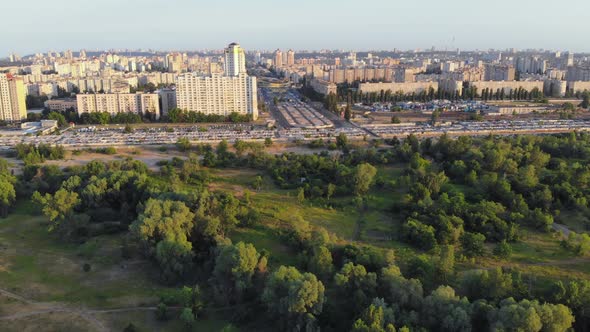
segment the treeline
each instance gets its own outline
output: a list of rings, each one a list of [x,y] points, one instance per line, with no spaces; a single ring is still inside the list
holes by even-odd
[[[402,91],[382,90],[379,92],[365,92],[358,90],[358,85],[351,85],[344,83],[339,85],[337,92],[333,97],[328,95],[323,98],[324,102],[328,103],[327,98],[334,98],[334,102],[350,103],[348,104],[359,103],[370,104],[378,102],[384,103],[387,102],[393,103],[400,102],[425,102],[444,99],[455,101],[480,99],[485,101],[492,100],[524,100],[545,101],[545,97],[542,91],[535,87],[529,91],[521,87],[512,89],[507,94],[504,89],[497,89],[495,90],[487,88],[480,91],[475,87],[465,87],[460,93],[459,90],[451,92],[442,90],[441,88],[435,89],[432,87],[419,92],[405,93]],[[310,88],[301,89],[302,93],[313,100],[318,100],[318,95]],[[581,97],[582,93],[577,95]]]
[[[84,124],[98,124],[102,125],[113,124],[129,124],[159,122],[184,123],[220,123],[224,122],[239,123],[243,123],[252,121],[252,116],[248,114],[240,114],[234,112],[227,116],[212,114],[206,114],[198,112],[188,112],[178,109],[173,109],[169,111],[168,115],[157,120],[155,114],[149,114],[143,115],[131,112],[125,112],[113,114],[106,112],[100,112],[84,113],[80,115],[72,109],[63,112],[51,111],[47,110],[40,114],[30,113],[27,116],[27,121],[39,121],[43,119],[57,120],[59,128],[65,126],[69,123]]]
[[[64,159],[65,155],[65,148],[60,145],[53,145],[42,143],[38,145],[20,143],[15,146],[15,157],[23,161],[25,166],[42,163],[46,160],[57,160]]]
[[[167,117],[167,121],[174,123],[205,123],[226,122],[239,123],[248,122],[252,121],[252,116],[249,114],[241,114],[236,112],[232,112],[229,116],[220,115],[216,114],[206,114],[199,112],[187,111],[176,108],[169,111]]]

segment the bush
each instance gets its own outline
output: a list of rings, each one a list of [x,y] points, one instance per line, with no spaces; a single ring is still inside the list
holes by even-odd
[[[87,263],[86,262],[83,266],[83,271],[86,272],[90,272],[91,270],[91,265]]]
[[[512,253],[512,249],[511,245],[504,240],[503,240],[494,248],[493,253],[495,256],[501,258],[506,259],[510,257]]]
[[[161,302],[161,303],[158,304],[156,311],[156,318],[161,321],[165,321],[168,320],[168,309],[167,305]]]

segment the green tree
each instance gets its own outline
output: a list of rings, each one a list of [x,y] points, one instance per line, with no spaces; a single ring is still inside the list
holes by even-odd
[[[353,332],[395,332],[396,330],[393,324],[393,310],[382,305],[371,304],[362,314],[360,318],[355,321],[351,330]]]
[[[461,298],[455,294],[454,289],[448,286],[441,286],[424,299],[421,315],[422,322],[432,330],[449,331],[471,331],[471,309],[469,301],[465,298]]]
[[[356,167],[355,172],[353,176],[354,188],[354,193],[361,196],[366,194],[369,190],[372,184],[373,184],[374,178],[377,172],[377,169],[371,165],[367,163],[363,163]]]
[[[50,222],[49,231],[52,231],[59,227],[62,223],[69,220],[74,213],[74,209],[80,202],[79,195],[75,192],[71,192],[64,189],[59,189],[54,195],[48,194],[42,195],[37,191],[33,194],[32,199],[41,209],[44,215],[48,217]]]
[[[440,284],[447,284],[451,281],[454,274],[455,262],[454,247],[451,245],[445,245],[440,247],[440,252],[436,260],[435,265],[436,273],[436,277]]]
[[[50,120],[56,120],[58,124],[58,127],[63,127],[67,125],[67,122],[65,118],[61,113],[55,112],[50,112],[47,118]]]
[[[184,323],[187,329],[192,329],[196,321],[196,320],[190,308],[184,308],[181,312],[180,316],[180,320]]]
[[[327,185],[326,192],[326,199],[329,200],[333,197],[334,193],[335,193],[336,187],[334,184],[330,183]]]
[[[182,278],[192,267],[193,254],[190,247],[174,241],[167,240],[163,240],[157,243],[155,258],[161,270],[161,279],[168,284],[173,284],[182,279]]]
[[[325,287],[312,273],[301,273],[294,267],[280,266],[278,270],[271,274],[262,293],[262,300],[266,305],[269,312],[277,318],[280,323],[283,330],[302,331],[308,331],[315,326],[315,322],[316,318],[322,311],[325,300]]]
[[[240,242],[235,245],[226,245],[221,247],[215,261],[212,280],[217,297],[219,302],[228,304],[232,303],[241,303],[249,289],[252,287],[252,277],[254,276],[260,257],[260,255],[252,244],[248,244]]]
[[[188,138],[184,137],[182,137],[178,139],[176,143],[176,147],[177,147],[179,151],[183,152],[188,151],[190,150],[192,146]]]
[[[312,255],[309,259],[308,270],[318,276],[321,280],[326,280],[331,277],[334,268],[332,256],[330,251],[327,247],[323,246],[316,247],[312,251]]]
[[[4,217],[8,214],[8,209],[13,205],[16,200],[16,192],[14,186],[14,184],[10,181],[8,177],[0,175],[0,215]]]
[[[479,233],[475,233],[465,232],[461,238],[461,243],[464,251],[467,256],[483,256],[485,253],[485,249],[484,244],[486,239],[484,235]]]
[[[510,257],[512,253],[512,248],[509,243],[505,240],[503,240],[499,243],[498,243],[494,249],[493,254],[497,257],[504,259],[506,259]]]
[[[343,133],[340,133],[336,138],[336,144],[338,148],[342,149],[346,149],[348,145],[348,140],[347,136]]]
[[[305,200],[305,193],[304,189],[300,187],[297,192],[297,200],[299,204],[303,204]]]
[[[159,242],[165,240],[176,243],[189,251],[193,248],[188,239],[189,235],[193,226],[192,222],[194,215],[182,201],[162,200],[150,198],[145,204],[145,207],[136,220],[130,227],[131,232],[142,242],[148,251],[153,254],[156,246]]]
[[[351,121],[350,120],[352,116],[352,113],[350,104],[347,104],[347,105],[344,112],[344,117],[347,121]]]

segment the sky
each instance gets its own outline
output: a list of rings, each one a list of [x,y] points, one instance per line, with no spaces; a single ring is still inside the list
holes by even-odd
[[[553,0],[498,0],[490,1],[466,0],[294,0],[288,1],[268,0],[18,0],[3,1],[0,25],[0,58],[12,52],[24,55],[38,52],[72,50],[140,49],[171,50],[221,49],[231,42],[238,42],[246,49],[280,49],[311,50],[327,49],[360,50],[427,49],[433,47],[440,49],[482,50],[515,48],[519,49],[536,48],[580,52],[590,51],[590,0],[557,1]]]

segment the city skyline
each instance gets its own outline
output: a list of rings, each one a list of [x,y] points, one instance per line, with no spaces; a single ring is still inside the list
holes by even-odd
[[[275,7],[270,0],[258,0],[244,3],[233,0],[222,3],[195,3],[185,0],[179,0],[172,4],[159,0],[117,2],[113,0],[107,0],[97,3],[84,1],[84,6],[72,6],[68,0],[51,1],[7,2],[5,11],[24,15],[7,15],[0,24],[0,29],[7,31],[0,46],[0,56],[4,57],[13,52],[24,55],[52,50],[154,49],[160,50],[179,49],[218,49],[220,44],[238,42],[246,49],[295,49],[394,50],[429,49],[434,46],[438,49],[484,50],[491,49],[544,49],[580,52],[589,51],[583,43],[582,31],[589,30],[590,24],[583,15],[590,9],[590,4],[581,0],[574,0],[558,14],[549,1],[522,1],[517,3],[501,0],[486,8],[475,7],[465,0],[441,3],[430,0],[419,4],[411,3],[396,4],[381,0],[362,6],[350,0],[317,2],[303,0],[289,8]],[[44,29],[45,22],[51,23]]]

